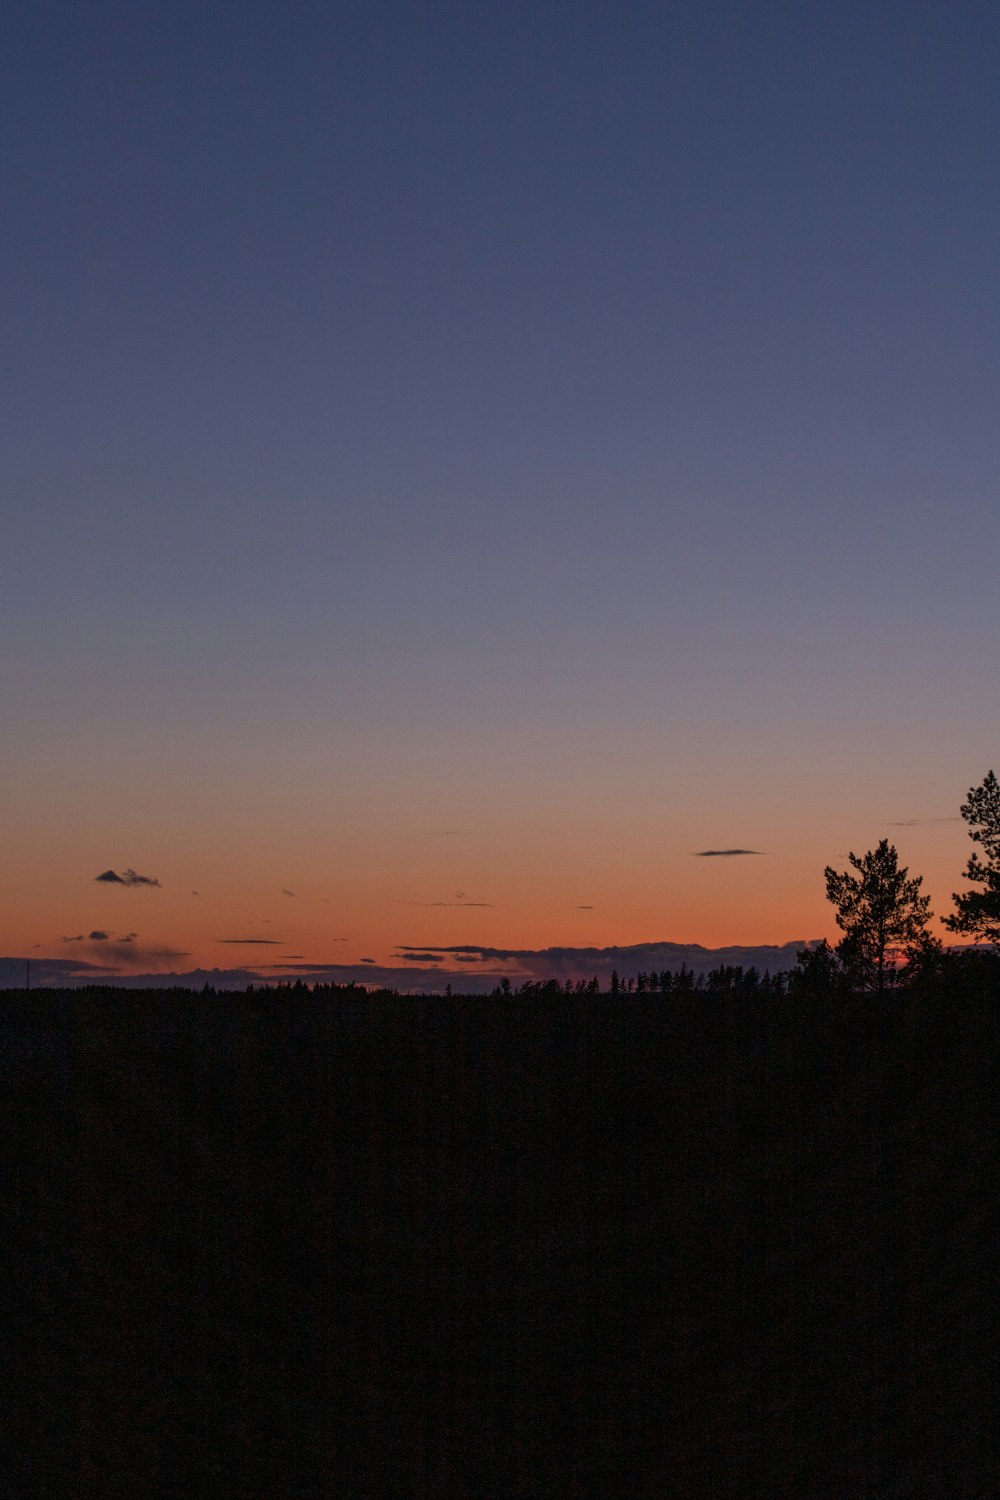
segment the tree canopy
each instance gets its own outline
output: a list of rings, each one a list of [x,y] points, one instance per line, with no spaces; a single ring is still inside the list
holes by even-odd
[[[992,768],[979,786],[970,788],[967,801],[961,807],[962,816],[969,826],[970,838],[983,849],[985,860],[975,850],[970,857],[965,873],[966,879],[983,888],[953,895],[957,913],[943,919],[950,931],[971,935],[978,940],[1000,942],[1000,784]]]
[[[825,870],[827,897],[837,908],[836,922],[845,935],[836,950],[855,983],[882,994],[888,981],[894,976],[896,955],[901,952],[910,962],[935,944],[926,930],[930,917],[930,897],[919,894],[923,877],[908,878],[908,869],[899,867],[897,849],[884,839],[861,858],[850,852],[849,860],[857,874],[839,873],[828,865]]]

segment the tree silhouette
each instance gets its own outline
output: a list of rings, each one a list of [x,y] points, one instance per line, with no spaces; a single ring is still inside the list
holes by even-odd
[[[837,907],[836,922],[845,935],[836,950],[854,982],[883,995],[887,977],[893,972],[892,955],[900,949],[910,960],[935,944],[925,929],[930,918],[930,897],[919,894],[923,877],[908,879],[908,868],[898,868],[898,851],[883,838],[875,851],[868,851],[861,859],[851,852],[848,859],[858,874],[839,873],[828,865],[825,870],[827,898]]]
[[[955,915],[944,918],[944,924],[951,931],[969,934],[980,940],[1000,942],[1000,783],[991,769],[980,786],[970,788],[967,801],[960,808],[963,819],[969,824],[970,838],[981,846],[986,856],[985,863],[975,851],[970,857],[965,873],[966,878],[985,889],[956,893],[953,897],[957,910]]]
[[[845,970],[834,950],[825,939],[812,947],[797,952],[797,967],[790,977],[790,991],[794,996],[812,999],[827,999],[841,994],[845,986]]]

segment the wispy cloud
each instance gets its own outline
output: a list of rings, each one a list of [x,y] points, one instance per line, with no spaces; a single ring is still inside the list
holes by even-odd
[[[108,869],[95,877],[95,882],[119,885],[126,887],[159,887],[160,883],[158,879],[139,874],[131,868],[119,873],[112,869]]]
[[[893,827],[910,827],[930,824],[958,822],[962,820],[957,816],[949,816],[947,817],[911,818],[912,819],[890,821],[886,826]]]
[[[216,942],[221,944],[251,946],[252,945],[270,945],[272,946],[281,945],[282,940],[249,937],[251,938],[239,938],[217,939]]]
[[[457,907],[472,908],[493,908],[493,903],[477,901],[454,900],[450,901],[415,902],[411,904],[428,908],[440,908],[444,907],[453,908]]]
[[[728,858],[732,857],[761,855],[767,852],[752,849],[738,848],[712,849],[693,852],[692,857],[707,858]]]
[[[396,942],[397,956],[404,955],[408,960],[413,958],[421,952],[432,950],[435,956],[446,954],[475,954],[528,951],[529,950],[505,950],[485,948],[481,945],[471,944],[449,945],[432,945],[428,944],[412,945]]]
[[[85,973],[100,972],[110,977],[139,968],[157,968],[190,956],[189,950],[178,950],[162,944],[156,945],[137,942],[139,935],[135,931],[117,935],[112,931],[94,929],[90,933],[63,937],[62,944],[80,944],[86,957],[76,961],[76,967]]]
[[[285,896],[294,898],[296,893],[286,888],[281,888],[281,893]]]
[[[60,940],[65,943],[85,942],[95,944],[107,944],[113,942],[121,944],[129,944],[134,942],[139,935],[135,931],[116,937],[112,932],[96,928],[86,935],[81,934],[70,936],[65,936]]]
[[[136,934],[94,942],[89,950],[91,955],[101,959],[108,974],[113,975],[124,969],[130,971],[145,968],[160,968],[190,956],[189,950],[176,950],[166,946],[141,945],[135,942]]]

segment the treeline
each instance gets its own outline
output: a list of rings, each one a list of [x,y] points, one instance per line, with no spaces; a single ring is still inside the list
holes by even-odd
[[[692,995],[730,999],[830,999],[849,996],[862,990],[847,964],[841,961],[835,949],[824,943],[800,953],[798,965],[793,971],[761,974],[756,967],[721,966],[705,974],[696,974],[685,966],[677,971],[654,972],[623,979],[613,972],[609,985],[603,989],[596,977],[583,981],[528,981],[516,989],[496,987],[493,997],[505,995],[551,1000],[563,996],[659,995],[680,998]],[[887,971],[883,987],[920,996],[990,993],[1000,994],[1000,954],[984,948],[971,948],[962,952],[939,952],[933,962]]]
[[[761,974],[756,967],[722,966],[706,974],[697,974],[684,963],[680,970],[641,972],[637,976],[621,977],[614,969],[606,988],[602,986],[597,976],[584,980],[565,980],[527,981],[515,989],[503,982],[493,990],[494,998],[509,995],[542,998],[607,995],[613,997],[625,994],[680,996],[698,993],[709,994],[758,996],[779,995],[787,992],[787,975],[779,972],[772,976],[768,970]]]
[[[88,1010],[94,1001],[116,1012],[161,1014],[172,1006],[178,1013],[210,1003],[217,1012],[250,1010],[275,1020],[309,1000],[364,1011],[379,1002],[420,1003],[511,1001],[549,1002],[640,997],[679,1001],[694,997],[727,1001],[844,1001],[868,991],[836,951],[825,942],[799,953],[795,970],[762,973],[754,966],[723,965],[703,974],[686,967],[623,977],[614,971],[604,986],[597,976],[578,980],[528,980],[517,986],[505,979],[488,993],[466,993],[448,986],[446,993],[402,994],[395,988],[370,988],[358,983],[309,985],[300,980],[248,986],[240,991],[206,985],[200,991],[182,988],[128,989],[112,985],[4,991],[4,1020],[8,1026],[20,1020],[34,1027],[48,1019],[56,1028],[77,1010]],[[1000,997],[1000,951],[974,946],[958,951],[938,951],[931,961],[885,969],[883,992],[922,998]]]

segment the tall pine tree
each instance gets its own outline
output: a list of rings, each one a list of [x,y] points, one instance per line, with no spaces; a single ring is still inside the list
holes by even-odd
[[[944,922],[950,931],[970,935],[980,941],[1000,942],[1000,783],[991,769],[980,786],[970,788],[967,801],[961,807],[962,818],[967,822],[971,839],[983,849],[985,861],[976,850],[971,855],[965,871],[966,878],[981,889],[955,894],[956,915],[945,917]]]

